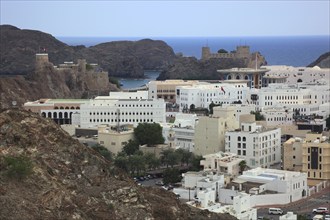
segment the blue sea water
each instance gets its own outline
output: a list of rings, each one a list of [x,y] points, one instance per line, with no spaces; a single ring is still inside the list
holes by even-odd
[[[183,53],[184,56],[193,56],[197,58],[201,58],[201,48],[206,45],[210,47],[211,51],[215,53],[217,51],[222,48],[228,51],[235,50],[237,45],[249,45],[251,52],[258,51],[266,58],[268,65],[286,65],[298,67],[302,66],[306,66],[317,59],[322,54],[330,51],[330,35],[326,36],[294,36],[272,37],[155,37],[150,39],[157,40],[162,40],[172,47],[175,53]],[[61,41],[69,45],[84,45],[88,47],[101,43],[113,41],[128,40],[140,40],[145,38],[137,37],[93,37],[89,38],[85,37],[56,37]],[[121,83],[127,88],[139,86],[140,83],[148,82],[148,79],[133,80],[133,84],[128,80],[120,79]],[[153,78],[155,74],[150,77]]]

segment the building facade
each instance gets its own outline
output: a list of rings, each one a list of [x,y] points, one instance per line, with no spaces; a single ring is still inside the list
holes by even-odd
[[[236,102],[240,102],[242,105],[248,102],[249,93],[249,89],[245,83],[226,84],[218,83],[213,84],[207,83],[203,84],[199,84],[190,86],[179,86],[176,88],[177,92],[177,104],[179,105],[180,111],[188,110],[194,106],[194,108],[208,108],[211,103],[218,105],[223,104],[230,104]]]
[[[296,138],[291,138],[284,143],[283,146],[283,168],[284,170],[295,171],[301,171],[302,169],[302,147],[303,139],[298,137],[294,137]]]
[[[271,165],[281,162],[281,128],[271,129],[266,129],[261,126],[257,126],[253,118],[246,121],[240,122],[240,130],[234,131],[230,131],[226,132],[225,137],[225,143],[226,141],[225,150],[227,152],[234,153],[240,156],[246,160],[247,166],[252,168],[259,167],[268,167]]]
[[[307,173],[308,179],[330,180],[330,146],[329,137],[323,136],[320,134],[308,133],[302,145],[302,171]]]
[[[167,102],[176,103],[176,95],[177,97],[176,91],[176,87],[179,86],[185,86],[183,85],[190,86],[198,83],[198,81],[193,81],[195,80],[190,81],[178,80],[166,80],[164,81],[150,81],[148,84],[148,98],[151,99],[164,99],[166,103]]]
[[[194,154],[199,155],[204,155],[209,154],[216,153],[220,151],[225,151],[225,132],[230,130],[234,130],[239,128],[239,124],[235,116],[235,108],[231,107],[224,108],[216,107],[213,116],[209,117],[205,116],[199,118],[198,122],[195,128],[195,149]]]
[[[140,123],[165,123],[165,103],[163,99],[140,99],[142,100],[134,99],[110,99],[107,97],[97,97],[96,99],[90,100],[86,103],[81,106],[81,127],[94,127],[100,125],[107,125],[112,126],[122,124],[131,124],[135,127]]]

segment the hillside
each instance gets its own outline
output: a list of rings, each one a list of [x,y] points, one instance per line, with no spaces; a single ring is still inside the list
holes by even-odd
[[[319,57],[319,58],[310,64],[309,63],[308,67],[312,67],[317,66],[321,68],[330,68],[330,52],[328,52],[323,54]]]
[[[5,75],[26,74],[31,72],[33,68],[34,57],[36,53],[46,51],[49,55],[50,62],[56,65],[60,64],[66,61],[71,61],[75,62],[79,59],[86,59],[88,63],[97,63],[106,71],[108,71],[110,76],[128,77],[139,78],[144,77],[144,70],[156,70],[161,69],[165,66],[173,62],[175,55],[172,49],[165,42],[147,39],[138,41],[118,41],[99,44],[92,47],[78,46],[69,46],[49,34],[34,30],[22,30],[16,27],[8,25],[0,25],[0,75]]]
[[[53,64],[49,62],[42,63],[37,65],[35,61],[33,61],[34,66],[32,72],[26,75],[6,76],[0,76],[0,109],[11,106],[12,102],[16,101],[19,107],[27,101],[31,101],[43,98],[90,98],[96,95],[108,95],[110,90],[111,91],[119,90],[116,86],[110,83],[107,73],[100,73],[92,70],[70,69],[61,69],[61,70],[54,68]]]
[[[137,185],[127,176],[96,152],[73,139],[57,125],[51,121],[29,112],[13,109],[9,110],[3,110],[0,115],[0,219],[4,220],[55,219],[167,219],[220,219],[227,220],[236,219],[228,215],[223,215],[197,210],[180,203],[172,193],[159,188],[145,188]]]
[[[182,57],[177,59],[174,64],[169,66],[168,68],[161,72],[160,77],[159,75],[158,80],[173,79],[192,79],[196,80],[200,79],[207,80],[220,80],[217,71],[219,69],[224,69],[236,67],[247,67],[243,60],[221,59],[198,60],[194,57]]]

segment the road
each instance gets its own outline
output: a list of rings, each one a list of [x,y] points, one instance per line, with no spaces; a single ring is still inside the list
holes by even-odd
[[[309,218],[307,219],[313,219],[311,218],[315,215],[311,212],[314,208],[323,207],[327,207],[330,211],[330,189],[329,187],[325,189],[324,189],[320,192],[313,195],[305,199],[283,206],[274,206],[280,208],[286,213],[290,211],[296,214],[304,215]],[[278,220],[280,216],[268,215],[268,209],[271,206],[267,207],[258,208],[258,217],[261,216],[265,217],[269,219]]]

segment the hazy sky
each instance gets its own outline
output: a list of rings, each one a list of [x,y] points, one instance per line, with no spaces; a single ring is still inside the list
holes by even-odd
[[[246,0],[238,1],[167,1],[163,0],[153,1],[86,1],[68,1],[50,0],[44,1],[40,0],[36,1],[25,0],[25,1],[1,0],[1,24],[10,24],[22,29],[34,29],[49,33],[55,36],[80,36],[119,37],[155,37],[186,36],[258,36],[301,35],[330,35],[330,25],[329,0],[318,0],[290,1],[286,0],[266,1],[250,1]]]

